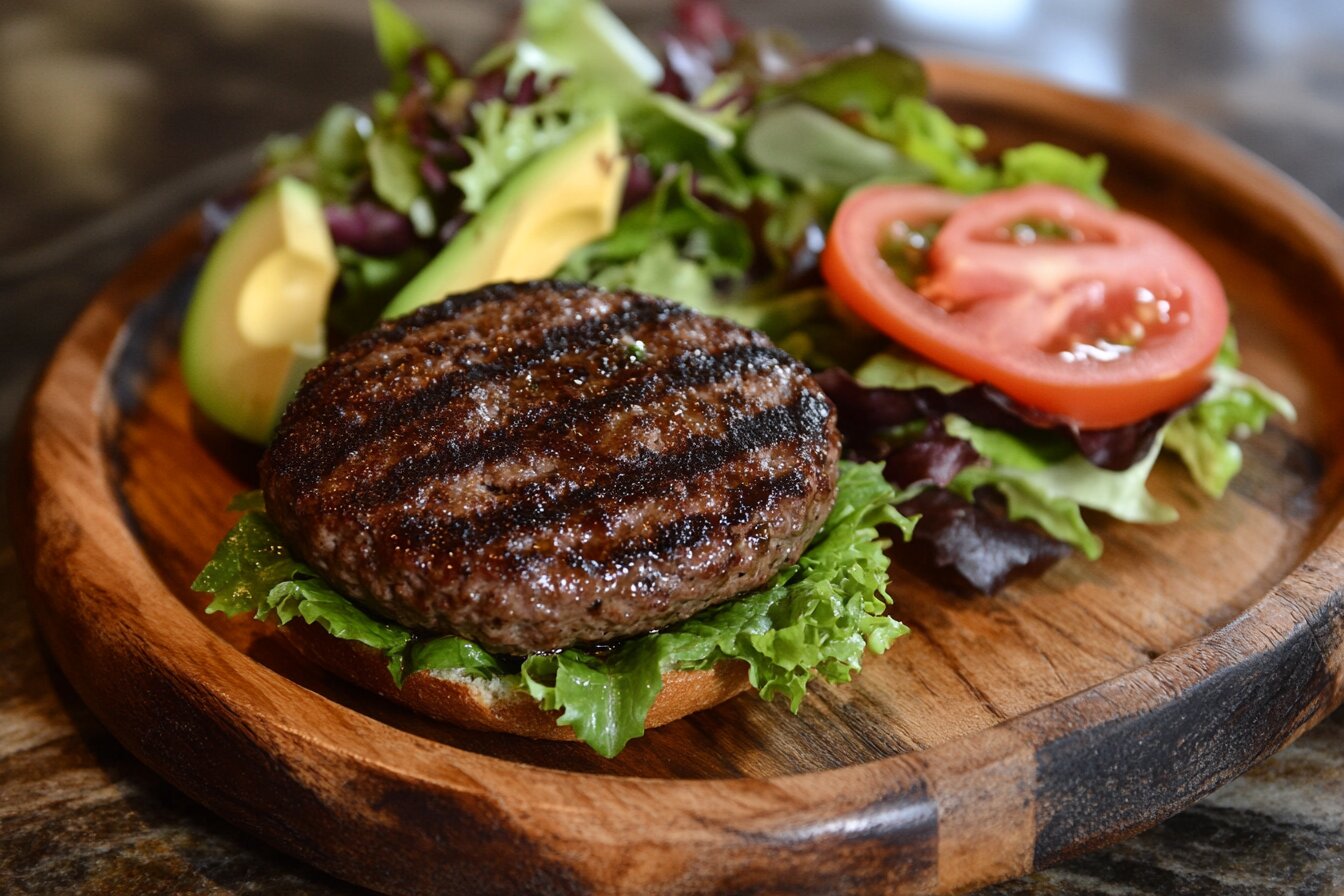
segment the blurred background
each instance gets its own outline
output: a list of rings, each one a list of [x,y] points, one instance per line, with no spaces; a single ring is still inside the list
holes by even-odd
[[[252,147],[267,133],[305,128],[332,99],[362,99],[380,82],[362,0],[145,0],[93,4],[83,0],[7,0],[0,8],[0,190],[9,212],[0,219],[0,277],[54,239],[90,226],[100,214],[152,196],[181,198],[181,206],[244,167]],[[779,22],[799,31],[817,48],[833,47],[866,34],[913,49],[1024,70],[1096,94],[1134,97],[1216,130],[1289,171],[1327,201],[1344,201],[1344,165],[1328,149],[1344,144],[1344,4],[1334,0],[950,0],[739,0],[725,4],[750,23]],[[454,52],[467,59],[502,31],[511,4],[489,0],[406,0],[404,5]],[[616,0],[611,4],[644,34],[654,34],[667,19],[670,1]]]
[[[95,287],[172,221],[245,178],[260,140],[271,133],[306,129],[334,99],[362,102],[382,82],[363,0],[5,0],[0,5],[0,393],[0,431],[7,457],[13,418],[42,360]],[[1344,2],[1337,0],[738,0],[724,4],[750,24],[776,23],[800,32],[818,49],[869,36],[914,50],[1028,72],[1086,92],[1135,100],[1220,133],[1283,170],[1334,209],[1344,214]],[[346,889],[240,836],[166,787],[110,741],[42,658],[16,589],[13,551],[5,537],[0,549],[0,750],[0,889],[14,892],[335,893]],[[1344,721],[1339,713],[1295,746],[1146,836],[1025,881],[995,888],[995,894],[1344,893]],[[467,60],[502,32],[513,4],[491,0],[402,0],[405,8],[459,57]],[[612,0],[611,5],[642,34],[655,35],[670,17],[670,0]]]

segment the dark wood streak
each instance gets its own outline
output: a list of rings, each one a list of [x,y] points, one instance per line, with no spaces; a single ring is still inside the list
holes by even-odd
[[[844,893],[927,893],[937,885],[938,807],[924,780],[917,775],[901,775],[897,785],[879,785],[853,812],[864,820],[862,827],[821,821],[806,823],[786,832],[763,832],[745,827],[729,831],[758,854],[744,866],[706,871],[714,885],[692,890],[700,892],[785,896],[808,893],[823,896]]]
[[[1223,668],[1183,688],[1182,699],[1061,735],[1038,747],[1036,867],[1045,867],[1151,826],[1287,744],[1307,721],[1323,715],[1334,707],[1334,675],[1309,623],[1297,625],[1285,640],[1233,667]],[[1327,616],[1339,619],[1344,610],[1344,591],[1335,591],[1323,609]],[[1152,673],[1160,676],[1171,660],[1157,660]],[[1228,756],[1238,757],[1229,768]]]

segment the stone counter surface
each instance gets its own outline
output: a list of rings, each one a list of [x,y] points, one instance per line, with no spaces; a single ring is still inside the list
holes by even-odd
[[[360,0],[124,0],[9,0],[0,7],[0,200],[0,414],[7,462],[19,403],[63,329],[96,287],[168,223],[245,176],[252,147],[268,132],[304,128],[331,100],[364,98],[380,80]],[[865,33],[927,52],[988,61],[1103,95],[1130,97],[1219,132],[1284,170],[1339,213],[1344,212],[1344,5],[1335,0],[1135,0],[1001,0],[854,0],[741,2],[731,6],[750,22],[781,21],[824,48]],[[0,529],[0,894],[330,894],[363,892],[289,859],[214,817],[163,782],[120,747],[75,696],[37,638],[25,605],[9,528]],[[1338,712],[1295,744],[1157,828],[1124,843],[1018,881],[985,889],[984,894],[1344,894],[1344,713]],[[407,0],[406,7],[465,57],[496,33],[508,5],[480,0]],[[612,5],[649,33],[669,14],[664,3],[633,0]]]

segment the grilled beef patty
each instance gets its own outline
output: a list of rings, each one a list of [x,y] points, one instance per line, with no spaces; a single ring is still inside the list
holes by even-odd
[[[496,651],[521,654],[613,640],[665,626],[763,584],[802,553],[828,514],[836,492],[838,441],[833,408],[805,368],[758,333],[645,295],[550,282],[489,286],[389,322],[346,344],[306,377],[261,464],[261,479],[269,514],[300,555],[342,592],[410,628],[467,636]]]

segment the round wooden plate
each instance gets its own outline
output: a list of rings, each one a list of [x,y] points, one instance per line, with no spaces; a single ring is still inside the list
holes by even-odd
[[[1344,599],[1344,232],[1332,215],[1281,176],[1217,139],[1144,110],[1076,95],[1016,77],[942,63],[932,68],[937,95],[955,117],[985,126],[995,147],[1043,139],[1111,157],[1111,186],[1122,203],[1165,221],[1209,257],[1228,285],[1249,368],[1295,401],[1300,423],[1278,422],[1246,446],[1246,469],[1222,502],[1204,499],[1173,462],[1160,466],[1155,489],[1183,515],[1168,528],[1098,524],[1107,548],[1100,562],[1069,558],[1043,577],[993,598],[947,595],[894,566],[895,614],[914,630],[847,687],[816,686],[798,717],[748,695],[648,734],[611,762],[580,746],[464,731],[415,717],[324,675],[289,652],[266,626],[202,614],[203,599],[187,587],[231,521],[224,504],[252,480],[254,456],[208,437],[194,419],[175,366],[175,333],[201,243],[196,221],[185,223],[148,250],[98,296],[59,348],[35,393],[21,438],[16,514],[38,625],[79,694],[138,757],[192,797],[275,845],[347,880],[396,893],[949,892],[1036,869],[1149,827],[1281,747],[1340,703]]]

